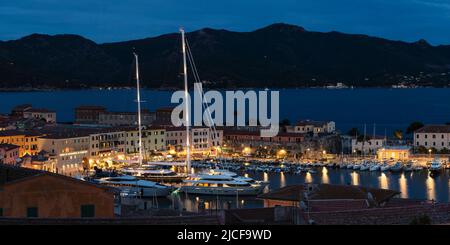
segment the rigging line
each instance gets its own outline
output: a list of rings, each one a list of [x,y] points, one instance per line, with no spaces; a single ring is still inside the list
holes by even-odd
[[[216,142],[216,140],[218,137],[217,128],[216,130],[215,124],[212,118],[211,112],[209,108],[210,107],[206,107],[207,104],[205,100],[205,94],[203,90],[202,91],[203,98],[202,101],[202,108],[206,108],[208,116],[208,119],[211,125],[210,128],[212,129],[214,137],[210,135],[212,142]],[[188,57],[189,63],[190,61],[192,71],[194,75],[194,79],[198,82],[203,84],[200,79],[195,63],[190,46],[187,39],[186,40],[185,39],[186,43]],[[216,145],[220,146],[220,142],[218,140]],[[220,152],[219,151],[218,155],[222,153]]]

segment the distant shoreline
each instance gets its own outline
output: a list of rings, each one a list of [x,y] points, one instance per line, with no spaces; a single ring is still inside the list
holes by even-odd
[[[316,86],[314,87],[238,87],[212,87],[207,89],[222,90],[228,90],[232,89],[237,90],[262,90],[266,89],[273,90],[288,90],[315,89],[338,90],[365,89],[411,89],[426,88],[445,89],[449,89],[450,87],[427,86],[405,87],[380,86],[350,87],[344,87],[342,88],[336,87]],[[105,86],[105,87],[76,88],[25,88],[20,87],[14,88],[0,88],[0,92],[45,92],[68,91],[74,91],[105,90],[109,91],[118,90],[133,90],[136,88],[127,86],[125,87],[110,87]],[[173,91],[180,90],[183,88],[174,88],[176,87],[168,88],[158,88],[146,87],[142,90],[165,91]]]

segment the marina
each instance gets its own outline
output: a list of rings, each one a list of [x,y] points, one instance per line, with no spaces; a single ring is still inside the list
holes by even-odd
[[[345,168],[341,166],[348,166],[352,164],[327,164],[319,162],[307,164],[285,163],[284,167],[268,164],[242,162],[233,164],[229,163],[225,166],[221,166],[239,175],[266,183],[263,193],[291,185],[307,183],[314,183],[350,185],[372,188],[389,189],[400,191],[399,198],[449,202],[450,169],[442,169],[439,175],[432,175],[428,168],[417,168],[413,170],[391,171],[378,169],[373,171],[364,169]],[[219,195],[212,193],[206,195],[201,193],[186,193],[180,190],[165,197],[159,197],[157,207],[198,212],[203,209],[210,210],[228,208],[260,208],[264,206],[263,201],[258,199],[256,195],[238,195],[234,193],[230,195]],[[207,171],[217,164],[193,161],[193,172],[197,174]],[[291,171],[297,168],[307,169],[304,171]]]

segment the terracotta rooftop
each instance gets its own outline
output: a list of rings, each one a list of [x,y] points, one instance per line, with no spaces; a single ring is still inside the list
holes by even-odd
[[[392,190],[383,189],[367,188],[359,186],[343,185],[319,184],[302,184],[300,185],[293,185],[281,188],[277,190],[258,196],[261,199],[284,200],[288,201],[325,200],[343,200],[345,199],[350,200],[361,199],[367,200],[370,192],[374,200],[378,203],[386,201],[400,193],[400,192]]]
[[[7,151],[18,148],[19,148],[21,147],[16,145],[10,144],[0,144],[0,148],[2,148],[6,150]]]
[[[68,181],[71,181],[86,185],[90,185],[94,187],[101,188],[107,191],[110,191],[115,193],[119,193],[119,190],[115,188],[105,186],[92,183],[80,180],[70,177],[54,173],[26,168],[12,166],[0,164],[0,186],[8,184],[12,184],[13,182],[22,181],[27,179],[36,177],[44,175],[54,176],[55,177],[62,178]]]
[[[450,125],[427,125],[415,131],[415,133],[450,133]]]
[[[29,108],[31,109],[26,109],[25,112],[29,112],[44,113],[54,113],[56,112],[45,108]]]

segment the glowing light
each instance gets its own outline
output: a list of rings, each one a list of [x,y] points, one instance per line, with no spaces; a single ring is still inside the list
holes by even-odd
[[[329,184],[329,179],[328,172],[327,168],[322,168],[322,183]]]
[[[380,183],[380,188],[383,189],[388,189],[388,179],[386,175],[384,174],[386,173],[381,173],[381,176],[379,177]]]
[[[405,176],[403,172],[400,178],[399,177],[399,181],[400,193],[401,191],[400,196],[403,198],[408,198],[408,193],[407,182],[407,178],[406,180]]]
[[[435,181],[431,176],[428,176],[427,180],[426,181],[426,185],[427,191],[426,189],[427,195],[427,199],[430,200],[436,200],[436,196]]]
[[[352,184],[355,185],[359,185],[360,183],[360,178],[359,173],[355,172],[352,172]]]
[[[285,176],[283,172],[281,172],[280,175],[280,187],[285,187],[286,185],[286,181]]]

